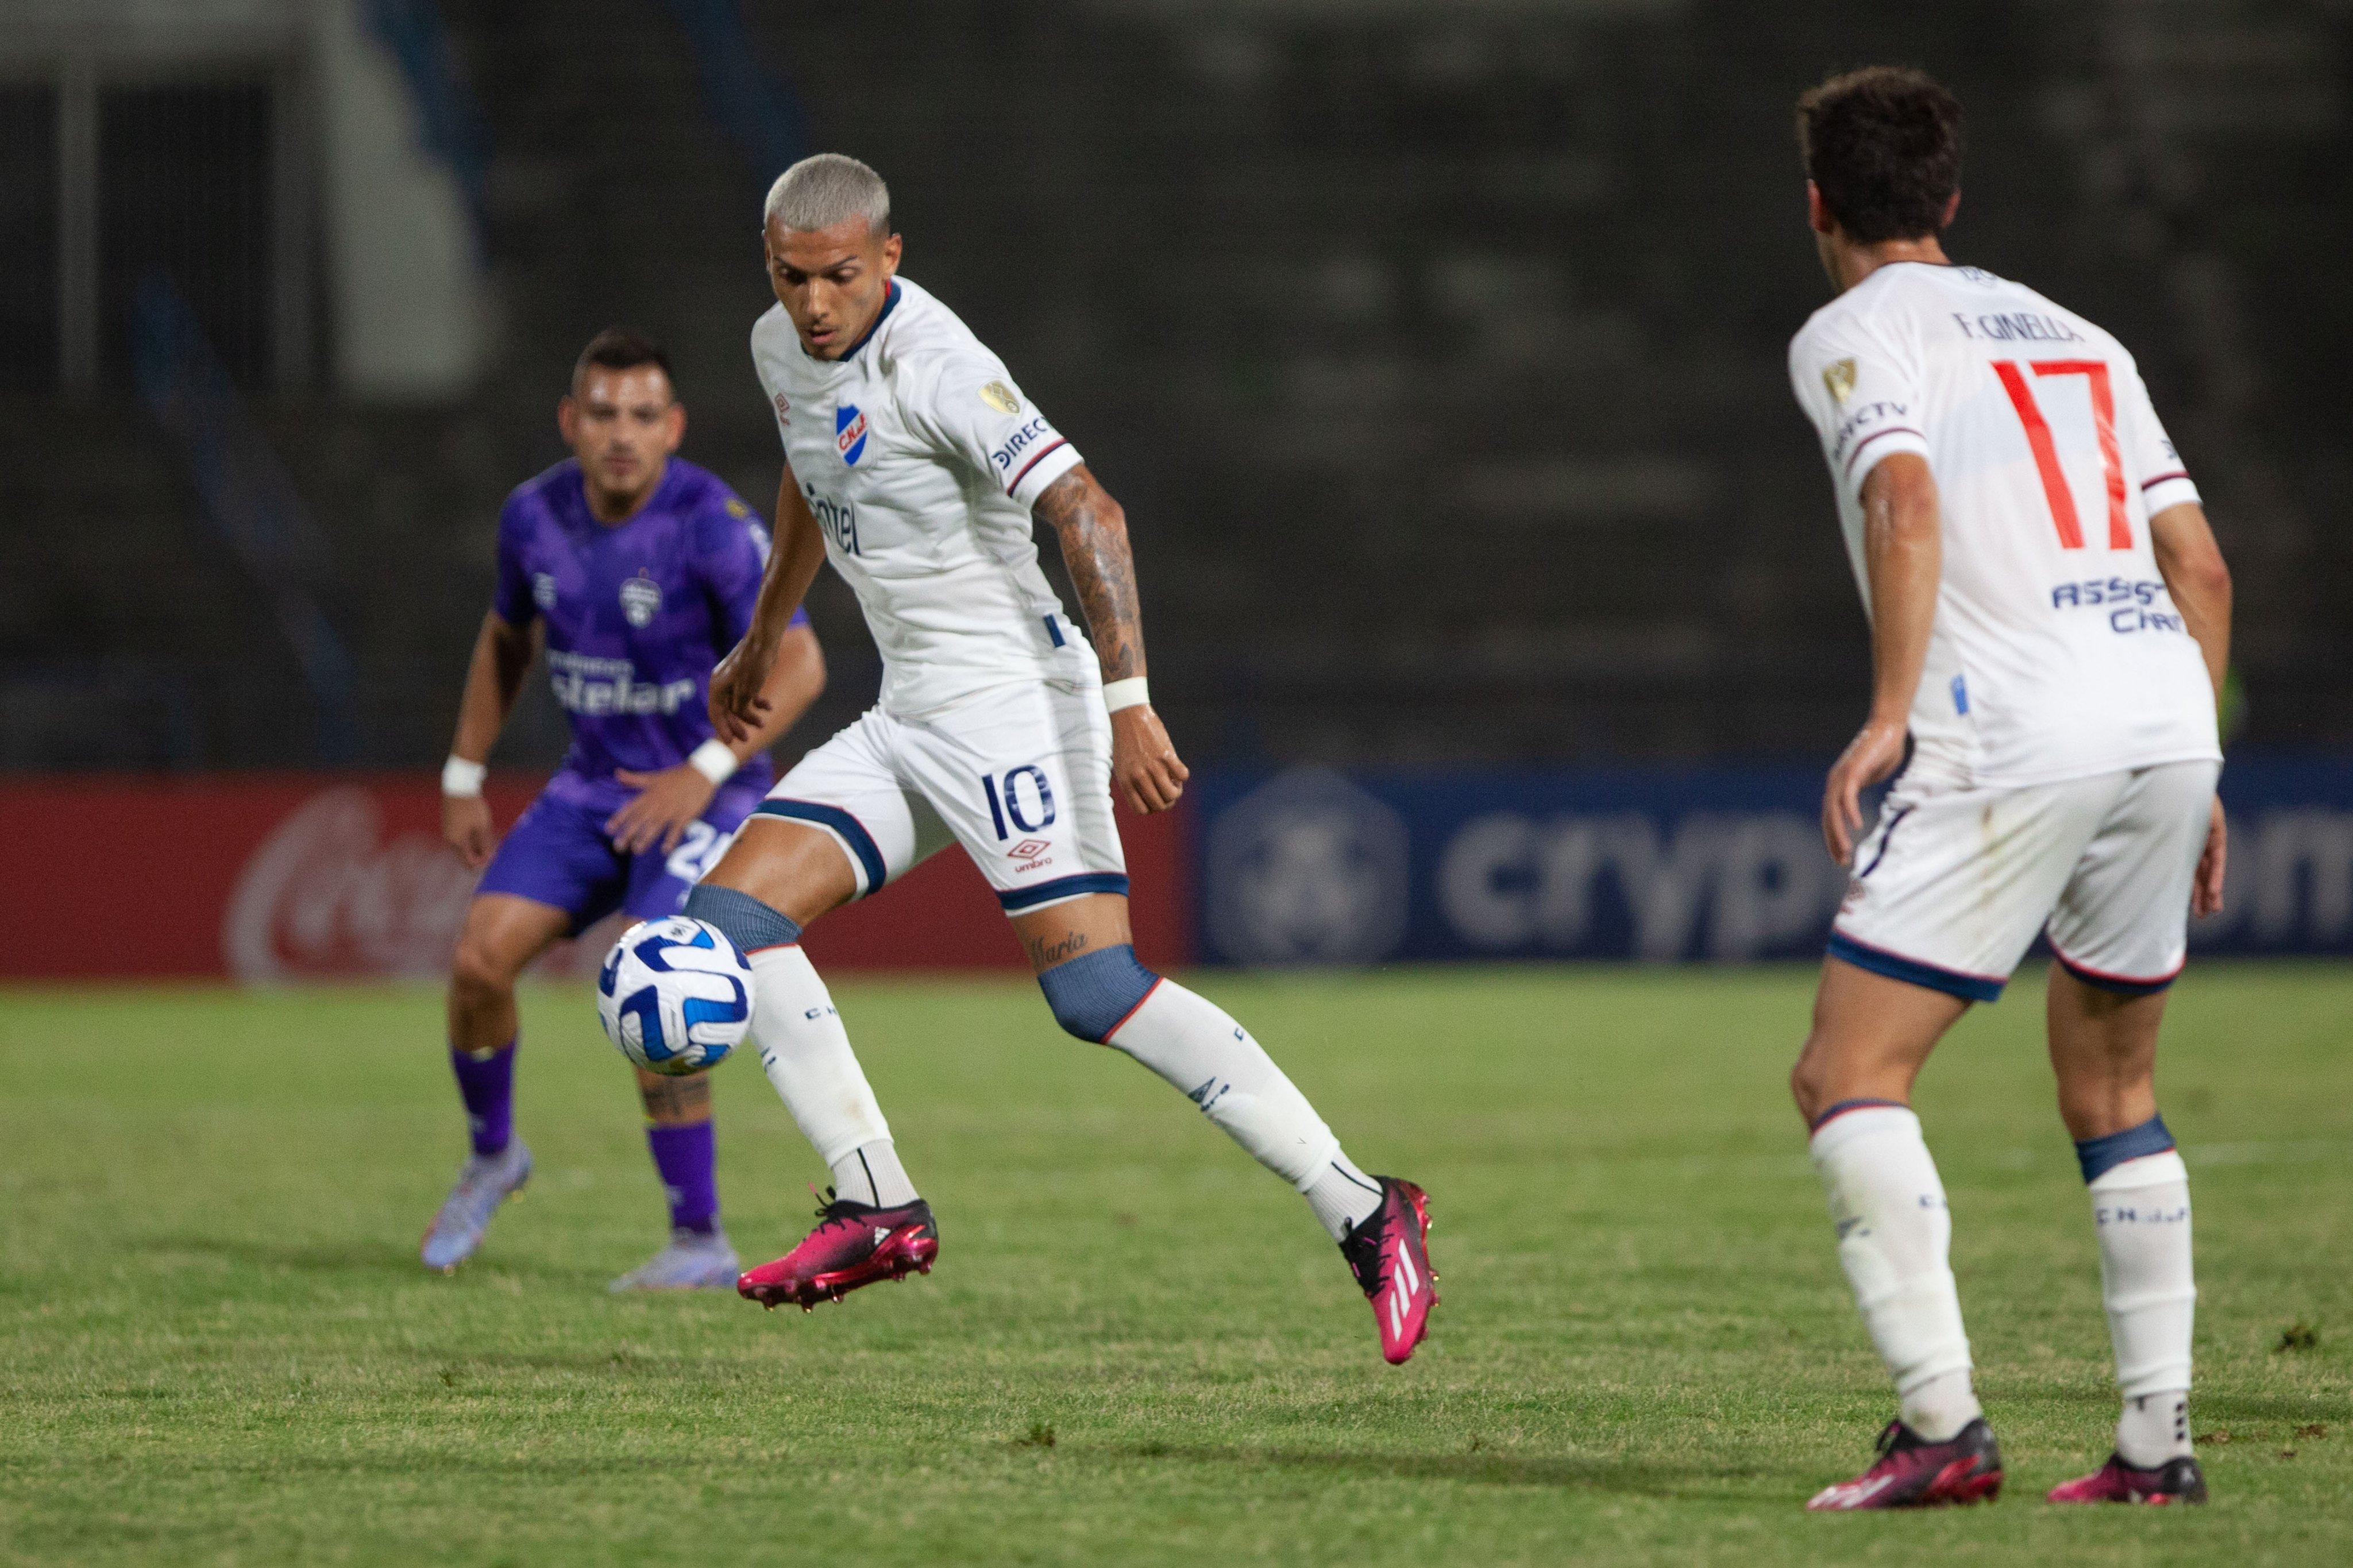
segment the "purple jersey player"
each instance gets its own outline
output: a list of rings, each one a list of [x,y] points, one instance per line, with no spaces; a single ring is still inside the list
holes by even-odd
[[[472,1154],[421,1244],[424,1262],[446,1272],[474,1253],[498,1205],[528,1179],[532,1156],[510,1126],[517,975],[546,947],[619,909],[633,920],[671,915],[773,782],[766,751],[823,689],[823,658],[804,618],[786,639],[765,682],[758,732],[732,745],[714,737],[705,701],[712,668],[748,628],[768,552],[767,535],[746,505],[714,476],[674,457],[685,423],[661,350],[637,335],[608,330],[587,345],[559,409],[559,426],[575,456],[514,490],[500,519],[496,596],[474,647],[452,751],[443,774],[445,836],[472,868],[485,867],[455,952],[448,1008],[450,1057],[471,1127]],[[733,1282],[738,1262],[718,1222],[709,1079],[638,1072],[651,1152],[670,1200],[671,1242],[615,1289],[723,1288]],[[501,843],[480,790],[486,758],[543,644],[554,694],[574,737],[562,765]]]

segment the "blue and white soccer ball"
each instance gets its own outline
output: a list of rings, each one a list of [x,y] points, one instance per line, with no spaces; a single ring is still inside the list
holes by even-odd
[[[754,978],[745,957],[727,936],[706,922],[681,915],[637,923],[622,933],[599,969],[597,1006],[604,1031],[626,1058],[651,1072],[685,1076],[708,1069],[725,1058],[748,1032]]]

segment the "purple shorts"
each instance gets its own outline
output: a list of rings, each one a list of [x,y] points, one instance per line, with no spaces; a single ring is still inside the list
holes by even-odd
[[[575,935],[618,908],[634,920],[659,918],[679,912],[689,889],[723,856],[740,825],[763,797],[765,778],[723,786],[702,818],[691,824],[676,847],[665,855],[659,848],[630,856],[616,847],[603,827],[612,808],[599,808],[543,792],[507,833],[474,891],[520,896],[566,911]]]

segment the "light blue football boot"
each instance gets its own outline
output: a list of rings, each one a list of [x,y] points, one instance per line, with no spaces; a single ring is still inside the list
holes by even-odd
[[[608,1288],[614,1293],[641,1290],[729,1289],[735,1286],[741,1261],[723,1230],[715,1226],[710,1233],[674,1228],[670,1242],[644,1264],[614,1280]]]
[[[500,1204],[521,1192],[533,1172],[533,1158],[527,1147],[518,1136],[496,1155],[470,1155],[450,1193],[424,1236],[419,1255],[426,1267],[449,1273],[477,1251]]]

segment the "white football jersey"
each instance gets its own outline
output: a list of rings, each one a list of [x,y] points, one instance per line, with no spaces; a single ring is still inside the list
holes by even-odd
[[[2199,496],[2155,414],[2133,357],[2106,331],[2027,288],[1971,267],[1906,262],[1885,265],[1816,313],[1792,342],[1788,364],[1796,395],[1820,432],[1833,479],[1850,560],[1869,609],[1860,495],[1867,473],[1884,457],[1907,450],[1926,458],[1939,490],[1943,544],[1942,579],[1925,671],[1910,713],[1915,769],[1962,784],[2025,785],[2220,754],[2211,686],[2200,653],[2155,564],[2148,518]]]
[[[1029,511],[1039,494],[1082,458],[1020,391],[1003,364],[940,300],[902,276],[869,334],[839,361],[807,354],[781,305],[759,318],[750,340],[757,372],[770,398],[793,475],[823,531],[829,561],[855,590],[886,668],[881,705],[897,715],[919,715],[987,687],[1029,678],[1100,683],[1097,660],[1039,569]]]

